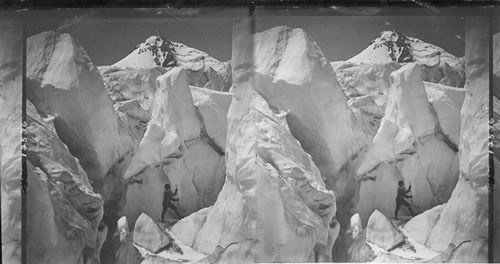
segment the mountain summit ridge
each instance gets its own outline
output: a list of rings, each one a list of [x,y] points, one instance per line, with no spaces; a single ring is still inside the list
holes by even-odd
[[[451,67],[458,66],[457,63],[463,63],[463,58],[455,56],[442,48],[433,44],[427,43],[417,38],[408,36],[401,32],[394,30],[390,31],[382,31],[379,37],[371,41],[370,45],[358,54],[348,60],[356,63],[372,61],[374,59],[389,59],[392,61],[401,63],[410,62],[415,62],[432,66],[437,61],[425,61],[428,63],[422,63],[426,57],[433,57],[437,56],[441,60],[448,63]],[[378,53],[380,48],[387,48],[387,57],[373,56],[376,55],[383,55]],[[371,54],[372,59],[368,58]]]
[[[411,37],[397,31],[382,31],[379,37],[371,41],[370,45],[359,53],[346,61],[358,64],[383,64],[393,62],[404,64],[414,62],[423,67],[423,77],[424,81],[439,83],[455,87],[463,87],[465,83],[465,69],[464,58],[455,56],[440,47],[423,41],[417,38]]]
[[[125,69],[129,68],[134,69],[141,69],[159,67],[164,68],[168,70],[174,67],[182,67],[188,71],[189,79],[189,85],[208,88],[213,90],[228,91],[232,83],[230,62],[221,62],[203,51],[193,48],[181,43],[172,41],[160,35],[152,35],[139,44],[126,56],[117,62],[109,66],[100,66],[101,70],[111,67]]]
[[[216,70],[218,70],[217,64],[224,63],[212,57],[207,53],[178,42],[172,41],[161,35],[152,35],[140,43],[135,46],[134,50],[125,57],[112,66],[122,67],[141,68],[158,66],[165,67],[173,67],[189,63],[194,64],[198,61],[204,61],[209,63]],[[147,60],[144,56],[151,54],[151,60]],[[190,67],[191,70],[200,70],[195,67]]]

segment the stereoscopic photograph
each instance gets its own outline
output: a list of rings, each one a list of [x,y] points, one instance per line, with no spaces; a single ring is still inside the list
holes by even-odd
[[[364,12],[346,15],[329,15],[323,12],[290,13],[265,7],[252,9],[163,8],[130,10],[84,11],[60,18],[55,11],[38,11],[39,16],[0,20],[0,157],[3,263],[55,264],[252,263],[378,262],[393,263],[480,263],[500,261],[496,253],[498,194],[494,190],[494,167],[499,165],[498,137],[500,42],[500,28],[492,16],[448,15],[417,16],[379,15]]]

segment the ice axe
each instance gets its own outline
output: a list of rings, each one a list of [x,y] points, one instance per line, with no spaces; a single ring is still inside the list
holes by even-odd
[[[177,207],[179,207],[179,201],[178,192],[177,192],[174,197],[175,198],[177,199]],[[177,191],[178,189],[177,185],[176,184],[175,187]]]

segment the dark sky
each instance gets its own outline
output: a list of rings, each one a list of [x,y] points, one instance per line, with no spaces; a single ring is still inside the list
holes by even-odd
[[[232,26],[233,20],[230,18],[215,19],[217,18],[183,19],[84,19],[65,29],[64,32],[69,33],[78,40],[85,49],[91,58],[94,64],[99,66],[112,64],[118,61],[130,53],[136,46],[150,36],[158,34],[172,41],[179,42],[189,46],[203,51],[221,61],[226,61],[231,59],[231,50]],[[52,23],[52,27],[48,26],[43,27],[39,25],[40,31],[58,27]]]
[[[378,37],[382,31],[389,30],[397,30],[408,36],[419,38],[423,41],[439,46],[455,56],[464,56],[464,34],[465,20],[459,17],[438,17],[434,16],[416,17],[347,16],[317,16],[313,17],[297,16],[261,16],[256,19],[256,30],[259,31],[279,25],[287,25],[291,27],[299,27],[305,30],[317,43],[329,61],[344,60],[348,59],[359,53],[369,45],[370,41]]]
[[[223,61],[231,60],[231,40],[233,19],[229,16],[193,18],[180,18],[173,16],[166,16],[162,18],[122,19],[103,19],[90,16],[68,24],[63,31],[68,32],[80,42],[96,65],[110,65],[125,57],[136,45],[152,35],[159,34],[170,40],[183,43],[206,52],[217,59]],[[346,60],[358,53],[369,45],[370,41],[379,36],[381,31],[395,29],[405,34],[439,46],[457,56],[464,56],[463,36],[464,28],[464,20],[457,17],[390,17],[330,16],[271,16],[267,15],[261,16],[257,11],[256,22],[256,30],[261,31],[279,25],[285,25],[302,28],[315,39],[329,61]],[[31,34],[45,30],[54,29],[63,24],[61,19],[51,21],[34,21],[28,25]],[[459,35],[462,39],[455,37]]]

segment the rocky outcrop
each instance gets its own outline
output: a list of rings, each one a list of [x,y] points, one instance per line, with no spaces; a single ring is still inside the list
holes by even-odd
[[[2,243],[2,263],[21,263],[21,172],[21,133],[22,111],[22,48],[23,24],[19,21],[0,19],[0,48],[0,156],[1,219],[2,233],[1,239]]]
[[[121,60],[111,66],[122,69],[131,68],[136,69],[156,67],[162,67],[168,69],[175,67],[181,67],[185,69],[188,77],[188,84],[191,85],[221,91],[228,91],[231,86],[231,68],[230,63],[225,62],[221,62],[202,51],[189,47],[183,44],[167,40],[159,36],[151,36],[142,43],[139,44],[131,53]]]
[[[116,199],[114,195],[121,186],[119,182],[120,172],[123,168],[128,155],[133,148],[131,139],[119,131],[117,117],[113,110],[112,103],[107,94],[101,77],[96,67],[92,63],[84,49],[69,35],[56,32],[44,32],[28,38],[27,43],[27,96],[33,103],[39,111],[55,117],[53,122],[59,138],[67,145],[70,152],[78,159],[96,190],[103,195],[105,201]]]
[[[72,156],[65,144],[60,141],[53,124],[53,117],[47,115],[43,117],[38,114],[34,106],[28,100],[27,105],[27,140],[28,182],[29,190],[27,194],[27,221],[25,226],[27,234],[27,263],[99,263],[99,257],[100,249],[106,237],[107,229],[101,221],[103,214],[103,202],[99,194],[95,193],[85,172],[80,165],[77,159]]]
[[[226,127],[219,127],[226,122],[225,113],[230,96],[223,93],[198,91],[194,93],[198,104],[194,103],[192,94],[187,82],[187,72],[179,67],[169,71],[157,79],[157,88],[153,103],[151,119],[148,123],[146,131],[136,151],[124,176],[128,183],[127,190],[123,203],[122,214],[126,215],[132,224],[142,211],[155,219],[160,219],[164,188],[164,184],[170,183],[173,190],[178,187],[178,206],[181,216],[186,216],[202,208],[212,205],[215,201],[224,181],[225,162],[224,157],[224,144],[220,143],[225,140]],[[221,114],[215,117],[214,113]]]
[[[405,239],[404,235],[391,223],[387,217],[377,210],[375,210],[370,217],[366,229],[366,241],[376,245],[381,248],[388,251],[403,243]]]
[[[484,18],[468,18],[466,25],[466,72],[468,81],[465,87],[467,91],[461,112],[462,119],[460,141],[460,176],[456,186],[449,200],[444,207],[438,221],[432,230],[428,240],[427,245],[437,250],[445,250],[449,243],[457,245],[466,240],[483,240],[488,239],[488,101],[489,66],[488,62],[489,54],[489,35],[488,20]],[[477,262],[486,260],[486,243],[481,243],[473,250],[481,254],[474,254]]]
[[[448,107],[447,96],[440,97],[431,93],[432,105],[429,101],[424,84],[420,78],[420,70],[418,65],[410,63],[391,74],[392,85],[387,100],[387,109],[372,143],[359,167],[357,172],[363,179],[360,190],[358,208],[364,222],[375,208],[387,215],[392,215],[394,211],[397,185],[398,180],[404,180],[407,185],[412,183],[413,205],[415,212],[420,212],[447,201],[450,196],[458,177],[458,147],[443,130],[440,120],[445,118],[447,126],[446,132],[458,137],[457,133],[452,130],[453,124],[460,123],[460,118],[453,110],[458,112],[458,102],[451,100],[455,105]],[[434,105],[439,106],[440,118]]]

